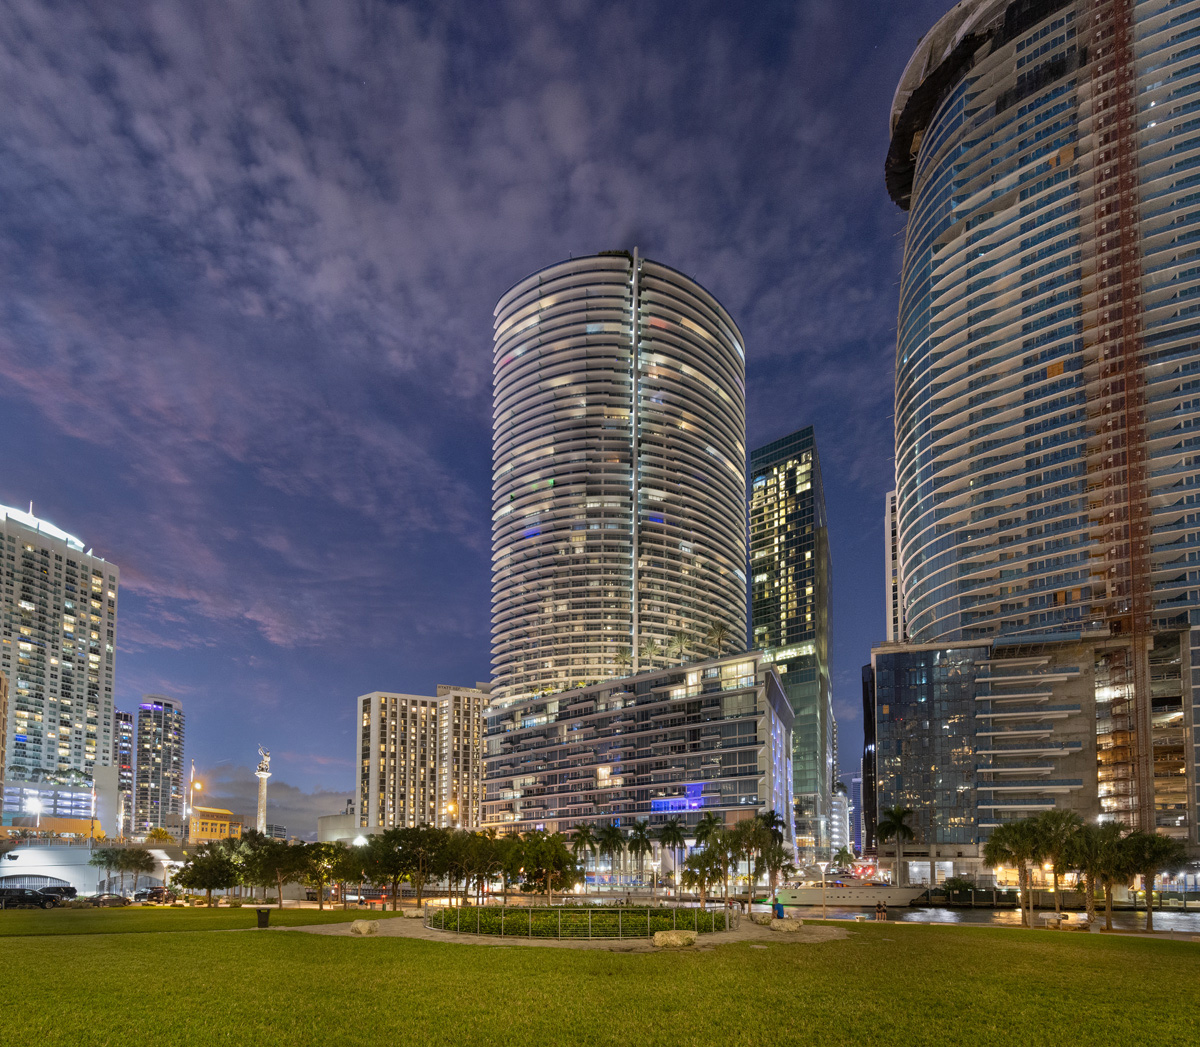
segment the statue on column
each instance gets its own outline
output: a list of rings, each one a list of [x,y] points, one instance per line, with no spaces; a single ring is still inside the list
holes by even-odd
[[[266,834],[267,779],[271,776],[270,765],[270,752],[260,745],[258,750],[261,758],[255,773],[259,780],[257,819],[256,829],[260,833]]]

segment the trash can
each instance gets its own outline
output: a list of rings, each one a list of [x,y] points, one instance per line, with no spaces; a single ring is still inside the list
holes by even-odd
[[[257,926],[260,929],[264,929],[268,928],[269,924],[270,909],[266,908],[259,908],[256,909],[258,921]]]

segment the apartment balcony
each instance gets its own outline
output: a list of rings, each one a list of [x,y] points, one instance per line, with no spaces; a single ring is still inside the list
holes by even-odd
[[[1008,708],[976,713],[975,719],[1010,720],[1030,719],[1045,720],[1063,720],[1081,711],[1081,707],[1077,705],[1047,705],[1039,707]]]
[[[1031,779],[984,783],[977,783],[976,788],[978,792],[989,792],[993,793],[1013,791],[1026,791],[1040,793],[1066,793],[1081,788],[1083,784],[1083,779]]]

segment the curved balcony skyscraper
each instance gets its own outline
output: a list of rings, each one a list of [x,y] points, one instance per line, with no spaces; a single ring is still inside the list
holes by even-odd
[[[1193,0],[969,0],[954,7],[922,41],[895,95],[886,182],[894,200],[909,212],[902,279],[896,371],[898,537],[908,633],[917,642],[984,640],[1008,634],[1173,629],[1200,623],[1200,580],[1192,561],[1200,548],[1196,427],[1200,418],[1200,4]]]
[[[746,632],[745,358],[742,337],[726,310],[704,288],[676,271],[624,251],[560,262],[521,281],[501,298],[495,309],[494,342],[492,649],[493,695],[501,700],[743,648]],[[726,632],[720,651],[708,640],[714,624]]]

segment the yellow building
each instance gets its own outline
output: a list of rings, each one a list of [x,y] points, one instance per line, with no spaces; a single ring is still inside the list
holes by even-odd
[[[243,817],[234,815],[230,810],[197,806],[192,806],[189,826],[188,841],[192,844],[220,841],[229,838],[240,839],[243,831]]]

